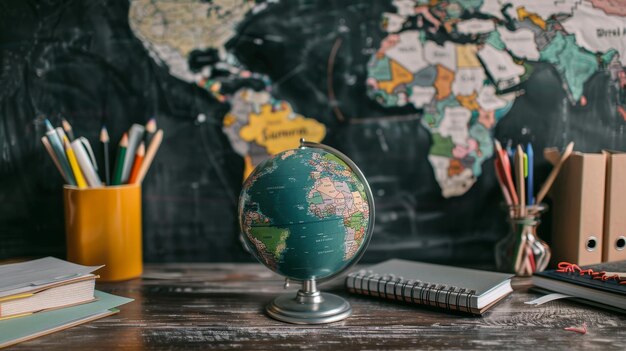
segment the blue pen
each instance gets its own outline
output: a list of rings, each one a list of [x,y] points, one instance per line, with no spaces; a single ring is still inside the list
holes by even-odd
[[[534,178],[534,152],[530,141],[527,145],[526,151],[528,163],[527,178],[527,188],[526,186],[527,194],[527,201],[528,205],[534,205],[535,200],[534,195],[533,176]]]

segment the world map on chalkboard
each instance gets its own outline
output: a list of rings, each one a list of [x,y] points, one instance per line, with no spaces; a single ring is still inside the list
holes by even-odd
[[[498,139],[503,145],[532,142],[535,150],[535,183],[540,183],[552,168],[540,154],[544,147],[563,147],[573,140],[577,151],[626,150],[626,3],[622,0],[470,0],[466,1],[384,0],[249,1],[239,0],[198,0],[67,1],[4,0],[0,15],[0,188],[0,257],[63,255],[65,249],[61,180],[38,140],[45,133],[44,116],[57,126],[63,117],[100,152],[97,132],[106,123],[113,147],[132,123],[145,124],[152,116],[164,131],[164,142],[142,187],[145,261],[215,261],[252,260],[242,248],[237,221],[237,200],[244,180],[263,160],[297,146],[300,138],[329,145],[350,157],[368,178],[376,205],[376,226],[363,261],[380,261],[391,257],[444,262],[493,262],[493,245],[508,229],[493,167],[493,140]],[[549,212],[538,231],[549,242]]]
[[[385,107],[403,107],[409,105],[424,111],[421,122],[433,138],[428,157],[443,197],[464,195],[483,172],[483,163],[493,156],[493,127],[507,114],[522,91],[521,86],[534,71],[528,61],[552,63],[560,75],[564,89],[571,103],[586,106],[588,102],[583,92],[586,82],[599,70],[608,70],[612,83],[621,90],[626,86],[622,60],[626,59],[626,2],[602,0],[547,3],[528,0],[494,1],[443,1],[393,0],[393,11],[381,13],[380,23],[385,35],[367,63],[367,96]],[[268,156],[296,146],[300,137],[320,142],[325,136],[325,127],[313,119],[299,115],[290,104],[271,92],[273,83],[267,75],[249,70],[228,51],[227,42],[235,38],[235,29],[244,16],[261,16],[274,4],[236,1],[200,1],[175,4],[170,1],[137,0],[132,2],[129,18],[130,27],[157,61],[168,66],[172,75],[205,88],[221,100],[231,102],[231,109],[224,119],[224,129],[233,147],[245,160],[245,175]],[[207,79],[210,73],[193,66],[190,58],[195,50],[206,50],[215,49],[213,66],[228,70],[228,75]],[[234,78],[255,78],[264,84],[264,90],[256,91],[249,87],[242,87],[232,93],[221,92],[222,81]],[[269,33],[259,33],[259,38],[242,38],[261,45],[264,41],[281,40]],[[626,111],[622,105],[616,105],[617,115],[626,120]]]

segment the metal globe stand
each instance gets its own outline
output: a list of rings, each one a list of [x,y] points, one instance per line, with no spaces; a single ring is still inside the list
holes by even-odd
[[[295,296],[292,294],[284,294],[277,297],[266,307],[266,311],[269,316],[280,321],[297,324],[320,324],[336,322],[345,319],[351,315],[352,309],[348,301],[334,294],[320,292],[317,288],[316,280],[306,280],[302,282],[302,287]]]

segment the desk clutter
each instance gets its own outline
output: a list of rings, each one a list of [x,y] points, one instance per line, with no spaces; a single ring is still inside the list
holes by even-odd
[[[626,314],[626,261],[590,265],[582,268],[575,264],[564,262],[559,263],[557,269],[538,273],[533,276],[532,281],[534,286],[540,291],[545,290],[562,294],[575,299],[580,302]]]
[[[546,148],[543,153],[545,159],[552,163],[553,167],[546,180],[534,197],[533,162],[534,154],[531,143],[524,150],[519,144],[515,150],[509,146],[506,150],[496,140],[496,156],[494,160],[497,178],[507,206],[511,228],[510,233],[496,245],[496,262],[499,270],[512,272],[520,276],[529,276],[533,273],[543,271],[550,265],[565,261],[580,265],[587,265],[626,259],[626,214],[626,157],[626,153],[605,150],[600,153],[585,153],[573,151],[574,143],[570,142],[562,153],[556,148]],[[550,247],[537,236],[537,228],[541,221],[541,214],[547,210],[547,206],[541,202],[549,195],[552,200],[552,243]]]
[[[45,120],[47,132],[41,139],[44,146],[61,175],[67,184],[81,189],[86,188],[96,188],[108,185],[141,184],[159,148],[163,138],[163,129],[157,131],[156,120],[152,117],[145,126],[133,124],[128,132],[123,135],[120,141],[114,167],[112,171],[109,153],[109,136],[105,125],[101,128],[100,141],[102,145],[102,156],[100,165],[89,140],[84,137],[75,138],[73,128],[67,120],[62,119],[62,127],[54,128],[49,120]]]
[[[134,300],[109,294],[95,290],[95,280],[99,277],[92,273],[103,266],[83,266],[50,257],[20,263],[0,265],[0,336],[0,348],[8,346],[118,313],[118,307]]]

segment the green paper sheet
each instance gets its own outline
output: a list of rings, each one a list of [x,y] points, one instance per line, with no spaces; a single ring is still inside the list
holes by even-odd
[[[97,300],[90,303],[50,311],[35,313],[31,315],[0,321],[0,347],[8,346],[16,340],[21,339],[30,335],[36,334],[96,315],[101,314],[116,307],[133,301],[133,299],[118,296],[109,294],[96,290],[94,294]]]

